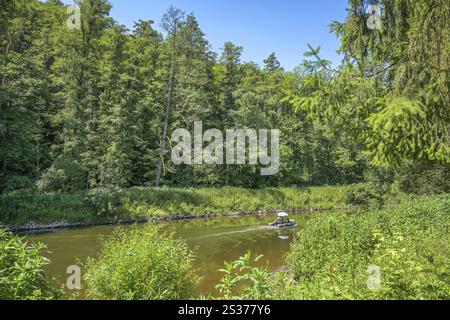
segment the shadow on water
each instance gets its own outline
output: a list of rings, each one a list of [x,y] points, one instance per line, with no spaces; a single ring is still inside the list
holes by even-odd
[[[264,255],[263,261],[268,263],[271,271],[277,270],[284,265],[284,258],[296,233],[302,229],[307,221],[319,213],[304,213],[291,216],[297,221],[298,226],[294,229],[278,230],[267,225],[274,220],[274,216],[258,216],[232,217],[171,222],[164,222],[164,226],[174,229],[177,235],[186,240],[190,248],[196,252],[196,266],[202,278],[198,288],[198,293],[205,293],[214,292],[214,287],[219,281],[222,276],[218,269],[222,268],[225,261],[233,261],[243,255],[249,250],[259,255]],[[89,257],[97,257],[100,247],[100,239],[110,236],[116,226],[99,226],[81,229],[63,230],[52,233],[33,235],[29,236],[29,240],[43,242],[48,246],[49,253],[46,254],[52,262],[46,270],[49,274],[57,278],[61,283],[65,283],[67,276],[66,271],[68,266],[79,265]]]

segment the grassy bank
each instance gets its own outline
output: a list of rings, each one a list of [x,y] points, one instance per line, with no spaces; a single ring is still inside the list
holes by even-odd
[[[449,262],[450,250],[450,195],[432,197],[425,197],[406,202],[393,209],[377,210],[356,214],[335,214],[323,215],[311,220],[297,236],[287,260],[293,277],[293,283],[279,291],[277,298],[300,299],[450,299],[450,266]]]
[[[405,201],[395,208],[370,210],[358,213],[333,213],[316,216],[297,234],[286,261],[289,267],[284,271],[270,273],[267,265],[258,263],[261,258],[249,253],[234,262],[226,263],[221,271],[224,275],[216,287],[221,292],[219,296],[197,297],[193,291],[198,278],[196,270],[192,263],[193,254],[188,248],[185,242],[162,230],[155,224],[116,231],[115,235],[104,242],[98,259],[89,261],[86,266],[88,294],[91,298],[114,299],[203,299],[207,298],[228,299],[350,299],[411,299],[415,300],[450,299],[449,257],[450,229],[450,194],[438,196],[421,198]],[[11,234],[0,230],[0,247],[4,247],[4,285],[0,290],[0,298],[21,299],[52,299],[60,297],[60,293],[51,279],[46,276],[41,267],[49,262],[41,256],[42,247],[29,244]],[[27,282],[17,281],[17,276],[26,277]],[[15,269],[7,268],[15,263]]]
[[[220,295],[200,297],[193,295],[195,272],[191,264],[192,254],[184,243],[173,240],[171,234],[165,234],[154,225],[148,225],[145,229],[137,228],[124,232],[119,231],[112,239],[105,241],[99,260],[91,260],[87,265],[88,286],[93,298],[112,299],[175,299],[179,298],[240,300],[293,299],[297,300],[322,299],[430,300],[435,299],[450,299],[449,257],[450,229],[450,195],[408,200],[395,208],[357,213],[335,213],[320,215],[314,218],[298,233],[287,258],[288,269],[283,272],[270,273],[267,265],[259,263],[264,257],[248,253],[234,262],[224,263],[223,278],[217,285]],[[169,294],[162,297],[161,292]],[[168,267],[172,272],[166,273]]]
[[[331,209],[342,208],[344,200],[347,194],[359,186],[348,186],[297,188],[275,188],[254,190],[237,188],[203,189],[177,189],[133,188],[125,190],[97,190],[89,192],[68,194],[31,194],[9,195],[0,196],[0,223],[12,227],[20,227],[30,223],[45,224],[64,221],[71,223],[101,223],[152,218],[176,217],[188,215],[199,216],[207,214],[222,214],[248,212],[256,212],[260,210],[283,209]]]

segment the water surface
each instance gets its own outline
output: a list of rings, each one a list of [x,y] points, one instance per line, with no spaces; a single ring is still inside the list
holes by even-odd
[[[164,227],[174,229],[177,235],[186,240],[190,248],[194,250],[196,254],[195,264],[203,278],[198,287],[198,292],[206,294],[214,291],[214,287],[223,275],[217,270],[222,268],[225,261],[233,261],[243,255],[249,250],[259,255],[264,255],[263,261],[268,263],[270,270],[274,271],[284,266],[284,258],[296,233],[302,229],[307,221],[317,215],[316,213],[303,213],[290,216],[297,221],[298,226],[294,229],[280,230],[267,226],[276,218],[272,216],[227,217],[210,219],[202,219],[186,221],[178,221],[163,223]],[[58,279],[61,283],[65,283],[67,277],[66,272],[67,267],[71,265],[80,265],[89,257],[97,257],[100,247],[100,240],[111,235],[116,226],[100,226],[81,229],[63,230],[51,233],[29,236],[29,240],[42,242],[48,246],[49,252],[46,256],[53,262],[45,269],[49,274]]]

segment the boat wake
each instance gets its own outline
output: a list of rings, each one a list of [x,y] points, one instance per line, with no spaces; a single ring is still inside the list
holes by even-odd
[[[228,235],[244,233],[267,230],[273,229],[272,227],[268,226],[257,226],[259,227],[255,227],[247,228],[242,230],[238,230],[209,234],[199,237],[193,238],[190,240],[201,240],[213,237],[223,237]]]

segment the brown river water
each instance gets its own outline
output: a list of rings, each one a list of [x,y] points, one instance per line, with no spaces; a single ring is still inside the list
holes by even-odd
[[[198,287],[198,293],[206,294],[215,293],[214,288],[223,275],[217,270],[223,267],[224,261],[231,262],[243,255],[249,250],[258,255],[264,255],[263,261],[268,262],[271,271],[277,270],[285,265],[284,259],[289,249],[291,243],[296,233],[301,231],[307,221],[321,213],[301,213],[290,216],[297,221],[298,226],[293,229],[278,230],[267,225],[277,218],[273,215],[259,216],[229,217],[183,221],[164,222],[163,225],[173,229],[179,237],[185,239],[189,247],[194,250],[196,257],[195,263],[200,275],[203,277]],[[72,265],[80,265],[89,257],[97,257],[100,247],[100,239],[109,237],[117,226],[100,226],[80,229],[62,230],[44,234],[32,235],[28,237],[31,241],[41,242],[47,245],[49,252],[45,255],[52,261],[46,268],[47,273],[57,279],[61,284],[65,284],[67,278],[66,269]],[[67,296],[71,296],[73,292],[68,291]],[[80,296],[83,297],[83,289]]]

